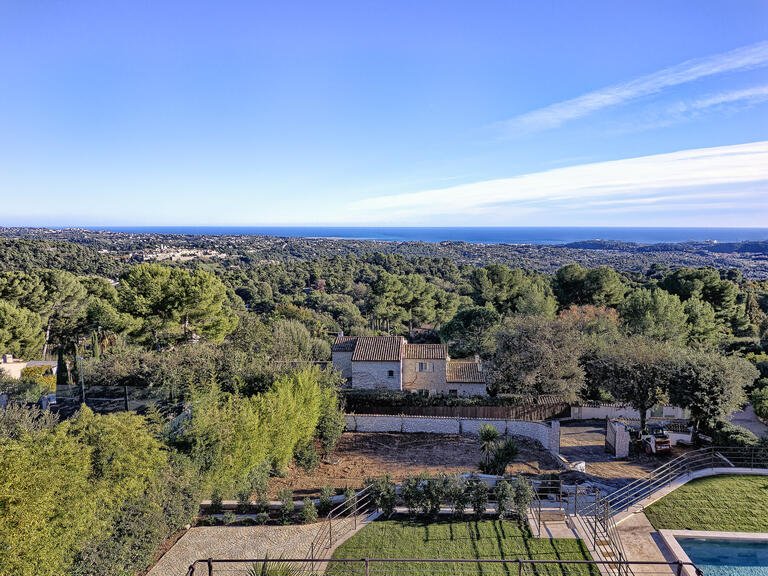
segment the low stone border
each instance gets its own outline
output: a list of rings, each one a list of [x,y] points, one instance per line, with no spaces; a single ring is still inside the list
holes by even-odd
[[[662,539],[677,561],[692,562],[678,541],[678,537],[691,539],[694,538],[700,538],[708,540],[743,541],[759,541],[768,543],[768,533],[731,532],[717,531],[672,530],[668,529],[663,529],[658,531]],[[686,576],[697,576],[691,567],[687,566],[683,569]]]

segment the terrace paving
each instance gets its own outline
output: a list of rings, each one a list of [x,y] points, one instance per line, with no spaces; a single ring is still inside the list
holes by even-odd
[[[193,527],[189,530],[165,554],[149,572],[146,576],[184,576],[188,568],[195,560],[209,558],[225,558],[234,559],[255,558],[306,557],[311,543],[318,531],[318,524],[307,525],[271,526],[249,526],[245,527],[227,526]],[[234,570],[232,566],[220,568],[213,573],[228,574],[232,576],[247,573],[247,566],[243,565]]]

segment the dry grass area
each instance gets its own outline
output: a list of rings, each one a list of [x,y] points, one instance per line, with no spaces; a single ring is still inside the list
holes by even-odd
[[[289,487],[299,496],[315,493],[322,486],[330,484],[338,488],[349,486],[359,488],[366,477],[389,474],[398,482],[410,475],[424,473],[433,475],[443,471],[447,473],[461,473],[478,471],[477,464],[481,457],[478,438],[466,436],[434,434],[360,433],[347,432],[343,436],[331,463],[322,462],[311,475],[300,469],[294,468],[289,469],[285,478],[274,478],[270,485],[270,492],[273,496],[282,488]],[[523,437],[514,437],[521,449],[518,458],[507,470],[507,474],[524,473],[542,473],[558,471],[558,467],[550,454],[534,441]]]

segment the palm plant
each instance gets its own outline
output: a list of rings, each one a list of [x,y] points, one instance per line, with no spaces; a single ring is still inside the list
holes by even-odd
[[[496,442],[499,437],[499,432],[493,425],[485,424],[479,427],[479,434],[481,442],[481,450],[484,460],[484,467],[487,467],[490,457],[496,446]]]
[[[304,572],[301,568],[291,563],[277,562],[270,562],[266,556],[264,561],[252,564],[247,573],[247,576],[303,576]]]

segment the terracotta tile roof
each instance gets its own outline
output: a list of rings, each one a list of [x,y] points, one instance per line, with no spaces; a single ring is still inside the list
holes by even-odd
[[[351,360],[356,361],[387,362],[397,362],[402,359],[405,340],[401,337],[388,337],[379,336],[375,337],[358,337]]]
[[[481,369],[481,364],[470,361],[449,361],[446,365],[446,381],[449,383],[485,383],[485,376]]]
[[[405,344],[404,358],[413,359],[445,359],[447,355],[445,346],[441,344]]]
[[[357,341],[357,337],[353,336],[337,336],[332,347],[332,352],[352,352],[354,349]]]

